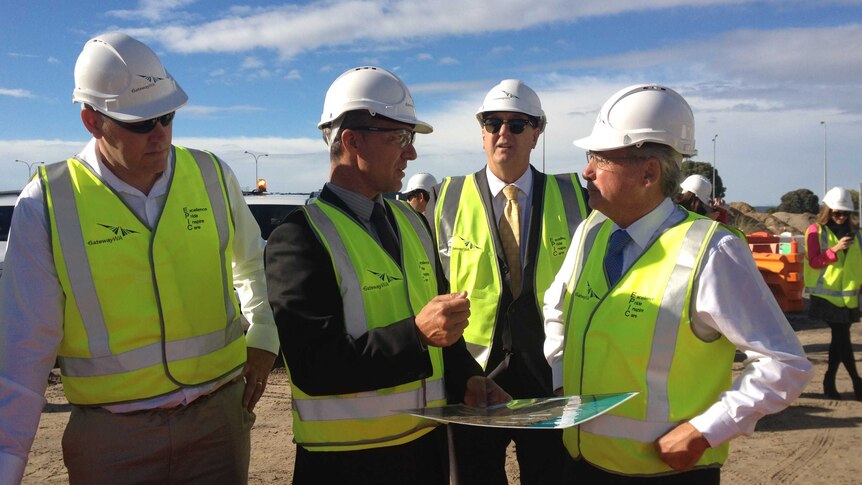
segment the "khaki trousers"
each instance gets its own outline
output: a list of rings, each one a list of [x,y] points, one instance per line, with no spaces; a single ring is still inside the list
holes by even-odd
[[[250,432],[255,416],[242,407],[243,379],[236,379],[209,395],[195,400],[189,405],[171,409],[159,409],[123,414],[115,414],[103,409],[74,406],[62,440],[63,454],[71,485],[86,484],[247,484],[250,453]]]

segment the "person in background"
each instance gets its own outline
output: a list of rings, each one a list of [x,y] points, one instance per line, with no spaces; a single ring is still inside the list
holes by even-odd
[[[417,156],[413,144],[415,133],[430,134],[433,127],[418,119],[408,88],[397,76],[381,68],[364,66],[346,71],[327,90],[319,128],[330,151],[330,178],[313,203],[291,213],[269,237],[265,256],[269,296],[282,342],[292,390],[293,428],[296,451],[293,484],[349,483],[354,484],[448,484],[447,434],[445,426],[396,410],[446,404],[447,399],[478,407],[510,400],[509,396],[485,376],[465,348],[462,336],[471,308],[465,292],[447,293],[428,227],[423,218],[404,203],[384,199],[381,194],[399,191],[407,164]]]
[[[688,177],[680,184],[681,192],[673,197],[673,201],[690,211],[702,215],[707,215],[711,211],[711,207],[709,203],[712,185],[704,176],[694,174]]]
[[[542,352],[544,336],[541,311],[543,294],[561,265],[575,228],[586,215],[586,204],[577,174],[546,175],[531,166],[530,157],[547,122],[539,97],[531,88],[519,80],[508,79],[491,88],[476,114],[486,155],[486,166],[471,175],[446,178],[425,213],[433,217],[439,254],[453,291],[465,291],[471,303],[470,325],[464,333],[468,348],[486,373],[517,399],[552,396],[551,374]],[[458,484],[507,484],[505,465],[507,447],[514,441],[523,485],[555,483],[560,479],[566,456],[559,430],[525,430],[452,425]]]
[[[423,214],[430,199],[432,191],[437,184],[437,182],[433,175],[424,172],[420,172],[411,177],[408,181],[404,194],[407,198],[408,204],[415,209],[418,213]]]
[[[860,320],[859,297],[862,281],[862,251],[859,244],[862,240],[857,219],[853,215],[854,208],[850,192],[844,188],[834,187],[823,197],[823,204],[815,222],[806,230],[806,264],[804,268],[805,290],[810,295],[809,318],[825,321],[831,329],[831,339],[828,355],[828,364],[823,383],[824,395],[831,399],[838,400],[842,398],[836,387],[836,377],[839,366],[843,364],[851,378],[856,400],[862,401],[862,381],[858,372],[850,338],[850,325]]]
[[[584,172],[592,214],[578,229],[563,265],[545,296],[545,352],[553,372],[553,385],[566,395],[588,395],[637,391],[637,395],[602,416],[563,431],[570,458],[564,483],[661,484],[717,484],[731,438],[752,433],[760,417],[784,409],[802,392],[810,378],[812,366],[756,266],[747,244],[725,226],[673,204],[670,197],[677,192],[682,158],[695,155],[694,115],[684,98],[668,87],[644,84],[627,87],[614,94],[601,109],[591,135],[573,142],[588,152]],[[741,375],[732,382],[735,347],[747,353]]]
[[[3,276],[0,280],[0,472],[0,484],[20,482],[45,401],[46,378],[58,356],[66,398],[73,405],[61,446],[71,484],[158,483],[247,483],[253,409],[264,390],[279,344],[271,310],[267,303],[263,264],[263,241],[232,170],[211,153],[171,145],[174,113],[188,102],[186,94],[149,47],[123,33],[105,33],[86,42],[75,66],[73,101],[82,104],[80,119],[93,138],[75,158],[41,167],[22,193],[15,209]],[[243,315],[252,324],[245,337],[241,323]]]
[[[688,210],[708,217],[719,222],[727,224],[728,221],[726,211],[720,207],[720,198],[713,201],[709,200],[712,192],[712,185],[707,178],[701,175],[694,174],[686,178],[680,185],[682,192],[673,197],[673,201]]]

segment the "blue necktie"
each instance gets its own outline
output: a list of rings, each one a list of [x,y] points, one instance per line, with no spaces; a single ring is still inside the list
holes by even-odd
[[[620,278],[623,264],[623,251],[625,247],[632,239],[624,229],[617,229],[611,236],[608,246],[608,250],[604,260],[605,271],[609,282],[609,286],[613,287]]]

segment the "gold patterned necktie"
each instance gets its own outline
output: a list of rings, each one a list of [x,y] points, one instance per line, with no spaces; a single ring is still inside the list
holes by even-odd
[[[511,288],[514,299],[518,297],[521,291],[520,232],[520,210],[518,200],[519,189],[514,185],[509,185],[503,188],[503,192],[507,200],[502,216],[499,222],[499,232],[510,275]]]

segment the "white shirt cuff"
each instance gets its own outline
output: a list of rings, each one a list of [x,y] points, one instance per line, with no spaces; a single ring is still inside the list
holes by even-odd
[[[728,412],[726,406],[721,401],[711,406],[707,411],[689,421],[696,429],[702,433],[709,443],[711,447],[716,447],[742,434],[743,434],[737,424]]]

